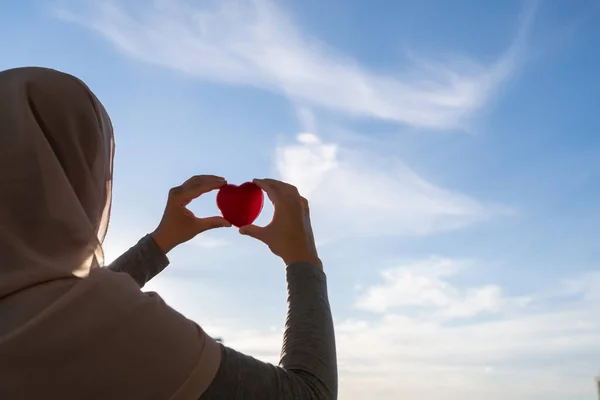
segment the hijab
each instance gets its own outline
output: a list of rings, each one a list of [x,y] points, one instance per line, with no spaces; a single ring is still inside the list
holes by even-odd
[[[220,346],[198,326],[171,308],[155,293],[143,293],[129,275],[100,268],[104,264],[102,246],[110,215],[114,146],[112,125],[105,108],[85,84],[77,78],[54,70],[42,68],[19,68],[0,72],[0,399],[23,399],[48,397],[66,399],[198,399],[214,378],[220,363]]]

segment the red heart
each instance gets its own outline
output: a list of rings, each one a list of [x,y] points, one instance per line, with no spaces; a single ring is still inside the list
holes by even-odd
[[[247,182],[239,186],[230,184],[226,185],[219,190],[216,200],[219,209],[226,220],[236,227],[241,227],[253,223],[260,214],[262,210],[264,202],[263,191],[255,184],[251,182]]]

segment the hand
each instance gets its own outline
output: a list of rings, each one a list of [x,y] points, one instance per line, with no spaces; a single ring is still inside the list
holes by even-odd
[[[169,192],[167,203],[161,222],[157,228],[152,234],[153,239],[162,250],[167,253],[178,245],[188,241],[200,233],[212,229],[222,227],[229,227],[232,225],[223,218],[218,216],[206,218],[198,218],[189,210],[186,207],[191,201],[208,192],[218,189],[227,184],[225,178],[209,175],[198,175],[189,179],[180,186],[172,188]]]
[[[265,191],[274,206],[274,218],[266,227],[259,227],[255,225],[248,225],[240,228],[240,233],[258,239],[267,245],[274,254],[282,258],[287,265],[297,262],[307,262],[322,268],[322,263],[318,256],[311,226],[308,201],[300,195],[296,187],[273,179],[254,179],[254,183]]]

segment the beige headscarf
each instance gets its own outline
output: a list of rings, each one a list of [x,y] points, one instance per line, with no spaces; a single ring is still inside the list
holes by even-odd
[[[45,68],[20,68],[0,72],[0,399],[26,399],[49,398],[72,399],[198,399],[213,379],[220,363],[220,351],[217,343],[192,322],[169,307],[154,293],[144,294],[129,276],[100,268],[103,263],[102,245],[110,215],[113,152],[114,148],[111,122],[103,106],[85,84],[72,76]]]

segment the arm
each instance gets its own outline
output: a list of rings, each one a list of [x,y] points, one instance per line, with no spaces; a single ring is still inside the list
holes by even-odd
[[[169,260],[166,255],[156,243],[151,235],[145,235],[140,241],[106,267],[113,272],[123,272],[128,274],[142,287],[155,276],[161,272],[165,268],[169,265]]]
[[[207,391],[201,396],[199,400],[228,399],[241,399],[322,400],[337,399],[337,367],[334,331],[332,317],[328,299],[326,277],[321,268],[307,263],[295,263],[287,267],[288,297],[288,311],[280,363],[278,367],[262,362],[221,345],[222,360],[217,374]]]

